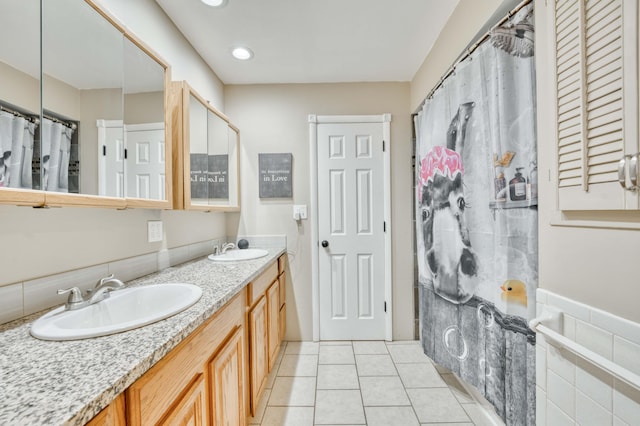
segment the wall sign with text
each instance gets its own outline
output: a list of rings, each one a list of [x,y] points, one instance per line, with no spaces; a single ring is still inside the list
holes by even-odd
[[[259,198],[293,198],[292,183],[292,153],[278,153],[276,154],[259,154]]]

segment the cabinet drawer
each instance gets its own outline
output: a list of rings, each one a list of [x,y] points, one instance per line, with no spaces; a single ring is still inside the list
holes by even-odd
[[[167,409],[172,406],[189,385],[201,374],[205,364],[210,357],[212,350],[219,346],[234,329],[243,324],[244,320],[246,295],[243,290],[223,308],[203,324],[126,390],[126,407],[128,423],[132,425],[155,424],[164,416]]]
[[[251,306],[264,294],[269,286],[277,279],[278,273],[278,262],[274,261],[262,274],[255,279],[249,284],[248,305]]]

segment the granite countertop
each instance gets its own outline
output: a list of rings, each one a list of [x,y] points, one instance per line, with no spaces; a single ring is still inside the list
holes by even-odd
[[[32,337],[29,333],[32,322],[45,312],[40,312],[0,326],[0,425],[47,424],[81,425],[87,422],[235,295],[286,250],[271,248],[267,257],[243,262],[219,263],[203,258],[172,267],[129,282],[129,286],[161,283],[182,282],[196,284],[203,289],[202,297],[195,305],[180,313],[164,320],[137,329],[108,336],[74,341],[44,341]]]

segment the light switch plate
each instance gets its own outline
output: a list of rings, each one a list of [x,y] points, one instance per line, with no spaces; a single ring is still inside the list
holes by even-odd
[[[148,242],[158,242],[163,240],[163,226],[162,221],[148,221]]]
[[[298,220],[307,219],[307,205],[294,205],[293,208],[293,216],[295,220]]]

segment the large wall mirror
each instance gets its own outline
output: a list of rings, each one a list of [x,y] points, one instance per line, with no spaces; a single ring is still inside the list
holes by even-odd
[[[176,107],[180,112],[182,133],[175,139],[180,140],[179,147],[183,150],[182,155],[182,198],[175,203],[189,210],[218,211],[239,211],[239,131],[226,116],[214,108],[185,82],[176,82],[173,89],[179,93],[173,99],[181,104]]]
[[[166,93],[169,70],[166,64],[91,1],[61,0],[41,2],[36,0],[0,0],[0,33],[8,40],[17,40],[28,45],[21,51],[10,43],[2,43],[0,54],[0,102],[5,114],[14,114],[13,122],[21,114],[33,118],[34,138],[32,150],[14,156],[15,137],[9,162],[21,163],[13,167],[25,170],[31,166],[31,181],[11,177],[7,186],[35,194],[44,193],[44,203],[48,205],[87,205],[121,207],[147,207],[170,208],[171,186],[166,183],[171,173],[171,165],[167,163]],[[39,89],[15,88],[13,82],[30,80]],[[34,205],[39,202],[39,195],[35,195]],[[39,27],[41,17],[41,46]],[[0,189],[0,201],[4,195]]]

